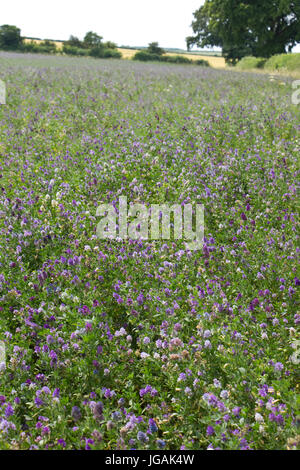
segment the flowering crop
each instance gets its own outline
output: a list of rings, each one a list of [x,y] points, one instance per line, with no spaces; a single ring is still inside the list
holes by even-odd
[[[300,441],[297,431],[297,328],[300,318],[297,308],[299,242],[297,212],[297,179],[299,175],[299,107],[291,103],[291,80],[270,81],[268,76],[187,66],[10,54],[0,55],[0,74],[6,86],[6,105],[0,105],[0,340],[6,353],[0,369],[0,449],[277,449],[296,448]],[[120,195],[140,204],[203,204],[205,209],[205,240],[201,251],[189,251],[182,240],[101,240],[96,236],[98,205],[118,203]]]

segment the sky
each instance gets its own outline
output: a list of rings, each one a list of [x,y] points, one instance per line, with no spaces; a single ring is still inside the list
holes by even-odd
[[[193,19],[193,12],[203,4],[203,0],[53,0],[49,1],[41,0],[4,0],[1,5],[0,24],[12,24],[20,27],[22,36],[36,37],[43,39],[56,39],[67,40],[71,34],[83,39],[86,32],[91,30],[103,36],[104,40],[112,40],[119,45],[140,46],[147,46],[149,42],[156,41],[163,47],[186,48],[185,37],[192,34],[190,26]]]
[[[18,26],[21,30],[22,36],[46,39],[54,39],[67,40],[71,34],[82,39],[87,31],[94,31],[107,40],[115,42],[120,46],[124,45],[133,46],[147,46],[149,42],[157,41],[163,47],[186,48],[185,38],[193,33],[190,26],[193,19],[193,12],[203,4],[205,0],[49,0],[3,0],[1,7],[0,24],[10,24]],[[300,44],[293,50],[300,53]]]

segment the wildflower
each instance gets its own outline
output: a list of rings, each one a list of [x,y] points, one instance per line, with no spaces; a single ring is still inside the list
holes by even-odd
[[[209,330],[205,330],[203,334],[204,339],[205,338],[207,338],[211,337],[211,331]]]
[[[276,362],[274,366],[275,371],[279,371],[279,372],[283,370],[284,367],[282,363],[280,362]]]
[[[206,430],[206,434],[209,436],[213,435],[214,433],[215,435],[215,431],[213,427],[212,426],[208,426]]]
[[[177,381],[179,382],[187,380],[186,379],[186,374],[184,373],[180,373],[180,374]]]
[[[11,405],[12,404],[7,404],[5,411],[5,417],[7,418],[14,414],[14,410]]]
[[[148,436],[143,432],[141,431],[140,430],[137,434],[137,438],[140,442],[147,443],[149,440]]]
[[[106,427],[108,431],[112,430],[114,428],[114,424],[113,421],[109,420],[106,424]]]
[[[149,354],[145,352],[141,352],[140,356],[142,359],[146,359],[147,358],[151,356]]]
[[[99,430],[95,429],[92,433],[92,437],[96,440],[94,441],[101,442],[103,438],[103,437]]]
[[[66,443],[64,439],[58,439],[57,444],[58,442],[58,445],[64,448],[66,447]]]
[[[234,416],[238,417],[240,414],[241,409],[240,407],[237,407],[233,408],[232,412]]]
[[[259,413],[255,413],[255,421],[259,423],[260,423],[264,422],[264,420],[263,416]]]
[[[103,419],[103,406],[102,402],[97,402],[93,407],[92,412],[93,410],[93,415],[96,421],[102,421]]]
[[[157,432],[158,430],[158,428],[154,419],[150,418],[149,421],[149,429],[151,433]]]
[[[166,442],[164,440],[160,439],[159,438],[156,442],[158,447],[161,449],[165,448],[166,444]]]
[[[76,421],[80,420],[82,415],[81,416],[81,411],[79,407],[77,406],[73,406],[71,413],[72,419],[73,417],[74,421]]]
[[[112,414],[112,419],[116,421],[120,420],[121,419],[121,415],[119,411],[114,411]]]

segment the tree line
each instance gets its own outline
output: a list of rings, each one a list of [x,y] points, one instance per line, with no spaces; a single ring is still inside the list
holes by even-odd
[[[57,53],[62,52],[69,55],[78,56],[90,56],[98,58],[121,58],[122,54],[117,49],[117,45],[111,41],[103,42],[103,38],[96,33],[91,31],[87,32],[82,41],[78,37],[71,35],[68,41],[63,42],[62,49],[58,49],[54,41],[48,40],[44,40],[37,44],[34,40],[27,42],[21,36],[21,30],[15,26],[11,25],[2,25],[0,28],[0,49],[7,50],[15,50],[23,52],[50,53]],[[165,50],[161,48],[157,42],[153,42],[149,44],[147,49],[138,52],[134,55],[133,60],[146,61],[156,61],[172,63],[191,64],[209,66],[207,61],[200,59],[194,61],[181,55],[170,56],[166,54]]]
[[[12,50],[25,52],[48,53],[55,53],[62,52],[69,55],[86,56],[90,56],[102,58],[121,58],[122,54],[117,49],[117,45],[111,41],[103,42],[103,38],[96,33],[91,31],[87,32],[83,40],[79,40],[76,36],[71,35],[68,41],[64,42],[63,45],[62,50],[59,51],[54,41],[49,40],[45,40],[38,43],[34,41],[26,42],[21,35],[21,29],[13,25],[2,25],[0,28],[0,49],[5,50]]]

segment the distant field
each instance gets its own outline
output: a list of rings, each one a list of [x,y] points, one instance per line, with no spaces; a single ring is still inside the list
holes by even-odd
[[[188,58],[192,60],[196,60],[203,59],[209,62],[210,65],[215,68],[225,68],[225,61],[223,57],[218,57],[188,53],[183,54],[177,53],[172,53],[168,52],[167,55],[174,56],[179,55],[183,55]],[[138,50],[139,49],[128,49],[121,48],[117,49],[122,53],[124,59],[129,59],[133,57]]]
[[[24,38],[24,42],[27,43],[29,43],[33,41],[34,43],[39,44],[42,42],[44,42],[44,40],[36,39],[34,39]],[[58,50],[62,49],[63,45],[63,42],[61,41],[53,41],[51,40],[52,43],[56,43],[55,44]]]

